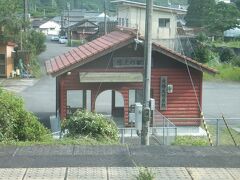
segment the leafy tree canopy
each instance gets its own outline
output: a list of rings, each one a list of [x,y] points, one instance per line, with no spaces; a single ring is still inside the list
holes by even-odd
[[[208,20],[209,16],[209,14],[213,11],[216,4],[215,5],[215,0],[189,0],[189,5],[187,14],[185,18],[186,22],[187,22],[187,26],[192,27],[201,27],[205,26]]]
[[[224,31],[230,29],[237,27],[237,26],[239,23],[238,18],[239,20],[240,14],[240,13],[236,6],[233,4],[229,4],[221,2],[219,3],[218,3],[214,9],[210,14],[207,26],[207,28],[211,34],[216,35],[220,35],[222,36]]]

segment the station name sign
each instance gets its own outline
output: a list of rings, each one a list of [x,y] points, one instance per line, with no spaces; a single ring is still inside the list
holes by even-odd
[[[144,67],[144,58],[142,57],[114,57],[113,60],[113,66],[114,68],[129,67]]]

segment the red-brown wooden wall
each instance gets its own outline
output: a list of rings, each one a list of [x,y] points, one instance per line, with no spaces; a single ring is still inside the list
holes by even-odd
[[[190,68],[190,72],[191,76],[189,76],[188,70],[186,66],[168,57],[155,52],[153,55],[153,66],[152,70],[151,87],[153,90],[153,97],[156,102],[156,109],[171,120],[177,125],[200,125],[200,121],[195,118],[199,118],[202,104],[202,72]],[[91,90],[92,103],[92,110],[95,110],[95,101],[98,94],[105,90],[115,90],[121,93],[124,99],[124,112],[125,126],[128,122],[128,93],[130,89],[143,89],[143,83],[102,83],[100,86],[100,83],[80,83],[79,76],[79,72],[143,72],[143,68],[118,68],[108,67],[109,63],[109,59],[111,56],[107,55],[107,56],[96,60],[92,63],[87,64],[72,71],[70,75],[64,74],[59,77],[59,105],[61,119],[66,117],[67,90]],[[168,84],[173,84],[173,93],[167,95],[167,111],[159,111],[160,101],[160,76],[168,76]],[[133,52],[133,56],[142,56],[142,50],[136,51],[124,51],[124,48],[117,51],[115,55],[121,55],[126,56],[126,52]],[[182,118],[178,120],[171,118]],[[192,83],[190,77],[192,78],[193,84]]]

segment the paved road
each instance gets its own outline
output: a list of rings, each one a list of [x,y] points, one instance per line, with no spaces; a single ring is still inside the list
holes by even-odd
[[[59,44],[56,42],[52,42],[48,39],[46,43],[47,47],[47,50],[40,55],[39,58],[41,64],[43,75],[43,76],[34,86],[30,86],[20,93],[20,95],[24,98],[26,107],[28,110],[34,112],[40,119],[45,125],[49,126],[49,116],[53,114],[54,116],[56,106],[55,104],[56,100],[55,93],[55,78],[52,77],[47,75],[44,66],[44,62],[55,56],[56,56],[67,51],[72,48],[66,46],[65,44]]]
[[[240,83],[228,82],[204,82],[203,87],[203,110],[204,112],[206,117],[221,117],[222,114],[227,117],[232,118],[236,118],[237,116],[240,120]]]

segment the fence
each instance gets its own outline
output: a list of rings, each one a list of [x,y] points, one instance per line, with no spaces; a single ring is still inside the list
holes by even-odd
[[[235,144],[239,146],[240,144],[240,118],[222,118],[224,117],[209,118],[205,117],[205,118],[207,125],[209,131],[213,142],[213,145],[217,146],[222,145],[235,145]],[[179,119],[179,121],[182,122],[185,120],[194,120],[198,121],[202,119],[198,118],[193,118],[189,119],[185,118],[173,118],[175,119],[170,119],[175,121],[176,123]],[[188,136],[196,136],[196,137],[204,139],[208,144],[208,141],[206,137],[206,135],[192,135],[190,132]],[[224,120],[225,119],[226,123],[225,124]],[[204,130],[203,126],[202,127]]]
[[[151,126],[149,129],[149,137],[150,145],[169,145],[175,141],[177,136],[177,129],[175,125],[159,112],[154,110],[153,114],[153,118]],[[131,127],[129,128],[119,128],[119,132],[121,141],[121,143],[126,144],[136,145],[141,144],[141,138],[139,132],[135,127]]]
[[[240,145],[240,118],[206,118],[207,123],[209,127],[209,130],[212,136],[213,141],[215,146],[222,145]]]

